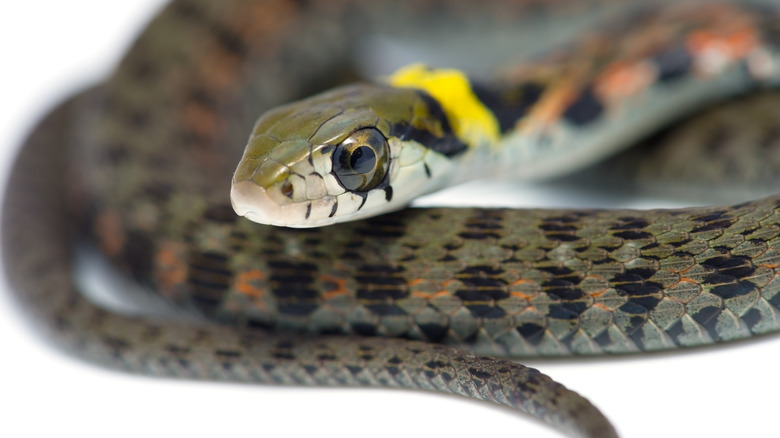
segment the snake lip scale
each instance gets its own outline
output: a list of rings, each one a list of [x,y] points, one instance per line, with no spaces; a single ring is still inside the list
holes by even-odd
[[[169,333],[176,333],[176,330],[184,330],[179,333],[188,333],[188,328],[174,328],[177,326],[164,323],[157,323],[153,326],[146,326],[145,333],[141,338],[167,341],[163,345],[167,357],[159,362],[150,358],[157,354],[153,342],[149,350],[144,351],[140,350],[140,357],[133,352],[136,346],[140,346],[139,339],[132,332],[132,327],[138,325],[139,321],[134,318],[115,317],[109,313],[105,313],[98,309],[94,309],[82,303],[68,293],[62,298],[56,298],[56,295],[46,295],[51,298],[41,299],[41,293],[50,293],[48,287],[41,288],[41,284],[56,284],[60,286],[70,284],[70,277],[68,273],[56,267],[61,264],[61,260],[67,260],[67,251],[57,247],[61,246],[67,247],[62,238],[67,235],[65,224],[71,219],[62,219],[60,199],[55,194],[44,194],[46,187],[59,186],[58,181],[62,177],[60,172],[56,169],[58,164],[64,163],[64,159],[56,154],[49,154],[46,145],[52,144],[52,140],[47,141],[45,136],[55,132],[63,132],[61,127],[72,126],[87,126],[93,116],[89,111],[83,111],[84,108],[89,108],[95,105],[101,105],[102,98],[99,91],[77,98],[64,106],[65,109],[54,113],[31,138],[22,154],[12,179],[12,188],[17,188],[23,196],[17,196],[12,193],[6,201],[6,205],[11,207],[6,209],[4,221],[4,234],[6,257],[9,261],[8,269],[14,289],[25,294],[33,293],[32,295],[22,296],[21,301],[27,310],[37,316],[37,320],[45,326],[47,321],[53,321],[51,336],[79,355],[84,356],[105,364],[122,368],[152,373],[172,374],[182,376],[215,378],[220,379],[244,379],[250,375],[254,376],[248,380],[276,379],[277,382],[285,381],[285,377],[274,372],[266,375],[245,372],[243,367],[252,362],[252,359],[243,359],[244,349],[247,342],[252,343],[255,336],[251,334],[242,335],[238,343],[228,347],[222,346],[215,349],[217,362],[211,362],[217,367],[203,375],[191,374],[192,370],[184,363],[191,363],[190,360],[200,360],[205,358],[193,354],[192,350],[185,348],[192,339],[188,340],[186,335],[179,334],[174,337],[170,337]],[[140,265],[133,261],[127,269],[137,278],[141,281],[148,284],[150,279],[162,286],[161,290],[167,294],[167,298],[173,301],[179,301],[197,313],[217,316],[225,321],[236,316],[234,305],[235,301],[226,300],[223,307],[218,306],[214,307],[213,297],[207,293],[212,290],[214,285],[221,284],[216,280],[229,271],[225,269],[224,248],[209,247],[210,242],[217,242],[216,238],[220,236],[227,236],[226,241],[233,245],[231,251],[244,251],[246,247],[235,246],[244,239],[251,242],[266,239],[270,244],[268,251],[275,251],[281,256],[287,257],[316,248],[321,244],[314,241],[322,238],[322,232],[313,231],[303,235],[309,237],[300,240],[286,231],[273,232],[272,234],[264,234],[265,237],[247,237],[250,230],[255,228],[250,224],[244,224],[234,228],[228,215],[230,207],[223,202],[215,207],[198,207],[198,203],[190,203],[191,198],[170,198],[165,190],[154,191],[156,201],[168,205],[176,203],[193,206],[201,209],[199,214],[202,214],[203,223],[208,225],[201,230],[192,227],[191,219],[184,217],[170,217],[171,225],[177,221],[185,223],[186,232],[182,235],[190,245],[194,242],[198,245],[203,245],[204,250],[191,252],[187,258],[188,267],[184,270],[189,272],[188,284],[192,285],[196,293],[190,302],[187,298],[178,294],[182,292],[183,285],[176,280],[181,271],[177,268],[180,257],[181,247],[176,244],[177,240],[155,233],[153,246],[146,246],[145,239],[152,235],[143,233],[149,230],[142,228],[156,217],[154,208],[142,203],[133,205],[131,209],[136,213],[132,215],[134,223],[114,222],[119,217],[130,217],[118,213],[115,206],[102,200],[93,205],[81,204],[85,198],[77,196],[69,201],[79,207],[89,206],[89,208],[81,211],[89,211],[89,215],[95,215],[81,224],[92,226],[99,230],[97,238],[101,243],[101,247],[113,258],[120,261],[124,258],[132,259],[151,250],[155,257],[155,263],[159,263],[158,267],[149,268],[148,266]],[[441,215],[441,211],[431,211],[429,217],[427,213],[402,213],[396,216],[391,216],[386,218],[368,221],[357,226],[360,232],[369,232],[373,226],[374,228],[378,241],[385,242],[405,227],[408,220],[436,220]],[[477,237],[494,239],[494,231],[490,231],[492,226],[506,219],[502,217],[504,211],[488,211],[481,213],[472,213],[464,227],[457,230],[462,236],[468,236],[467,240]],[[178,15],[187,17],[188,23],[198,21],[198,25],[215,26],[214,22],[205,21],[203,17],[208,17],[213,13],[213,17],[220,17],[228,20],[231,14],[229,8],[223,11],[219,8],[211,9],[207,7],[203,10],[197,10],[203,6],[196,2],[178,2],[178,10],[176,5],[172,6],[167,13],[170,18]],[[241,271],[237,270],[241,266],[240,258],[230,260],[230,275],[241,274],[236,276],[235,288],[246,295],[247,291],[254,293],[263,288],[263,280],[252,270]],[[292,287],[293,283],[285,276],[292,272],[300,278],[308,278],[306,273],[312,270],[303,265],[294,266],[280,259],[272,259],[270,273],[275,276],[273,281],[285,287]],[[709,256],[702,265],[711,269],[735,269],[742,275],[746,275],[743,266],[731,263],[735,260],[744,260],[744,257],[759,259],[757,253],[743,253],[748,248],[744,246],[739,249],[736,259],[729,259],[723,256]],[[209,94],[209,90],[199,90],[195,92],[189,90],[190,102],[182,107],[185,111],[181,113],[184,118],[189,117],[202,123],[204,114],[197,112],[203,110],[203,103],[214,97]],[[758,213],[744,213],[748,221],[738,221],[737,224],[743,235],[750,235],[753,242],[757,242],[759,238],[770,243],[771,239],[760,227],[756,228],[750,224],[750,221],[755,220],[762,224],[764,211],[760,207]],[[503,303],[498,307],[492,309],[484,304],[482,300],[466,291],[455,289],[455,295],[469,306],[468,313],[486,315],[490,312],[497,312],[499,308],[506,312],[508,303]],[[376,278],[382,278],[383,284],[396,284],[396,279],[405,275],[390,271],[379,263],[366,259],[369,263],[364,266],[369,274],[362,277],[372,285]],[[298,341],[294,336],[291,340],[285,341],[276,339],[270,347],[269,353],[275,360],[284,361],[291,357],[299,357],[299,353],[292,344]],[[273,305],[280,309],[287,309],[287,316],[283,315],[282,324],[301,324],[301,320],[292,317],[293,312],[300,312],[305,304],[304,296],[300,296],[294,300],[285,301],[282,297],[276,296],[279,301]],[[499,272],[489,269],[490,262],[484,262],[466,269],[460,268],[460,275],[456,280],[462,284],[469,284],[469,282],[479,282],[480,275],[490,277],[492,272]],[[123,104],[109,109],[108,112],[111,117],[115,117],[120,113],[125,113],[121,117],[131,116],[128,120],[136,120],[136,128],[143,132],[156,129],[156,123],[143,125],[143,116],[132,113],[133,108]],[[338,297],[342,290],[339,280],[326,272],[319,272],[313,276],[319,287],[326,287],[328,292],[334,292],[327,298]],[[363,294],[362,298],[365,309],[371,312],[381,312],[394,311],[387,304],[383,303],[371,294],[376,292],[362,292],[358,290],[358,294]],[[207,163],[200,151],[196,151],[190,158],[198,168],[202,168],[209,172],[209,165],[215,174],[225,174],[223,167],[230,167],[233,163],[228,163],[221,167],[219,163]],[[698,233],[709,232],[714,227],[722,227],[727,218],[713,213],[708,215],[700,215],[696,217],[706,219],[705,225],[699,226]],[[29,251],[19,251],[20,248],[29,248],[35,246],[35,242],[39,242],[44,236],[48,236],[47,242],[54,247],[50,253],[44,254],[33,254]],[[557,221],[553,223],[547,222],[542,219],[541,228],[553,236],[565,236],[565,232],[562,228],[561,221]],[[290,367],[293,376],[298,375],[293,380],[300,379],[305,373],[316,376],[315,380],[321,382],[326,381],[338,383],[339,378],[329,377],[315,373],[309,374],[313,371],[303,368],[299,372]],[[648,226],[637,226],[637,220],[631,222],[622,222],[622,229],[614,231],[622,236],[627,239],[630,233],[639,233],[638,229],[644,228]],[[757,263],[758,270],[751,272],[749,282],[758,281],[762,278],[766,278],[766,268],[769,264],[765,262]],[[82,136],[83,132],[79,131],[75,136],[75,140],[82,141],[86,144],[106,144],[102,138],[90,138],[91,135]],[[265,314],[257,313],[253,318],[252,324],[262,330],[266,329],[268,325]],[[65,309],[70,309],[73,315],[78,316],[74,320],[58,318],[50,319],[51,312],[59,312]],[[125,236],[124,242],[99,234],[106,230],[113,230],[122,233],[131,232]],[[193,141],[198,142],[205,141],[201,133],[186,131],[176,134]],[[458,257],[458,251],[457,242],[451,240],[440,246],[447,250],[450,256]],[[200,332],[200,343],[204,340],[208,343],[213,342],[209,339],[231,339],[231,330],[225,330],[225,337],[211,337],[211,335]],[[324,360],[330,347],[320,344],[316,341],[303,351],[309,351],[320,348],[324,349],[319,360]],[[18,236],[8,236],[15,233],[9,233],[8,230],[18,230],[22,229],[16,224],[31,224],[31,229],[38,231],[20,232]],[[502,250],[510,250],[517,253],[520,247],[516,244],[504,240],[501,245]],[[394,357],[374,358],[383,362],[393,364],[398,361],[403,364],[405,358],[398,356]],[[392,330],[396,322],[387,320],[380,323],[377,329],[381,331],[386,330]],[[95,337],[79,330],[92,327],[101,329],[103,333]],[[482,371],[466,367],[463,372],[470,374],[474,377],[483,378]],[[358,353],[357,358],[362,361],[375,359],[367,359],[370,354],[364,353],[376,347],[365,346],[363,353]],[[108,160],[114,160],[123,153],[121,148],[116,148],[116,142]],[[36,175],[46,175],[45,178],[35,178],[31,181],[23,175],[34,169],[39,169],[32,173]],[[371,326],[364,324],[352,324],[351,327],[356,331],[369,330]],[[397,308],[408,311],[409,303],[398,298]],[[238,368],[233,367],[231,372],[226,373],[225,367],[235,359]],[[233,42],[227,46],[236,52],[241,52],[239,43]],[[86,178],[101,180],[105,177],[99,171],[94,175],[90,175]],[[40,266],[55,266],[44,275],[40,272]],[[392,350],[403,351],[405,347],[387,342],[394,347],[387,347]],[[726,294],[723,290],[718,290],[723,299],[731,300],[734,296]],[[428,360],[425,366],[439,368],[438,362]],[[37,267],[37,277],[30,275],[30,271],[25,267]],[[186,176],[177,173],[174,180],[188,181]],[[430,336],[433,326],[425,326],[424,336]],[[183,368],[172,367],[170,361],[175,358]],[[256,353],[263,349],[264,340],[258,340]],[[409,283],[412,291],[421,291],[417,283]],[[98,136],[114,137],[115,133],[111,132],[101,132]],[[93,154],[95,150],[88,148],[76,154]],[[491,348],[488,343],[475,346],[483,351],[487,348]],[[10,247],[13,255],[24,255],[14,260],[8,256]],[[122,102],[123,96],[114,96],[120,100],[111,99],[113,106],[118,102]],[[729,301],[729,310],[733,312],[737,302]],[[565,277],[570,275],[559,270],[553,275]],[[35,218],[29,216],[33,210],[37,213],[44,212],[43,219],[39,213]],[[39,159],[33,158],[44,156],[49,158],[45,164]],[[334,228],[333,234],[338,235],[341,231],[345,228]],[[94,193],[96,199],[103,199],[103,193]],[[340,345],[340,341],[323,340],[322,342],[333,342],[333,345]],[[347,290],[355,286],[348,282],[345,286]],[[77,185],[74,189],[76,193],[84,188]],[[71,119],[74,114],[84,115],[84,118],[78,117]],[[647,304],[649,298],[643,297],[641,302]],[[621,311],[625,313],[632,308],[624,307]],[[263,299],[258,299],[255,304],[263,304]],[[373,383],[382,383],[384,379],[380,378]],[[546,272],[551,273],[552,267],[546,267]],[[142,53],[145,51],[137,48],[135,53]],[[105,193],[111,193],[112,188],[108,187]],[[120,77],[116,83],[122,83],[124,79]],[[385,368],[386,372],[395,372],[390,368]],[[174,332],[168,332],[169,327],[173,327]],[[465,356],[464,359],[468,361],[472,356]],[[36,199],[44,202],[36,205]],[[742,315],[748,315],[749,311],[743,311]],[[689,250],[692,245],[688,244],[685,250]],[[223,102],[218,102],[214,105],[221,106]],[[265,362],[266,368],[272,364]],[[281,247],[279,241],[274,239],[282,239]],[[126,243],[131,242],[135,244],[130,246]],[[110,227],[119,225],[119,229]],[[770,332],[770,328],[761,330]],[[204,10],[208,10],[209,14],[205,14]],[[719,243],[723,243],[724,239],[720,239]],[[394,249],[387,252],[393,254]],[[414,249],[419,251],[422,246]],[[520,290],[523,295],[527,292]],[[125,63],[125,65],[132,65],[132,63]],[[162,161],[163,157],[156,157]],[[368,381],[361,381],[362,385]],[[218,38],[225,39],[224,35]],[[240,321],[243,317],[237,316]],[[126,181],[121,184],[129,183],[131,182]],[[228,102],[227,107],[232,106]],[[46,153],[40,153],[45,149]],[[33,193],[36,196],[28,196]],[[633,271],[638,275],[639,271]],[[171,342],[176,338],[177,342]],[[407,250],[412,247],[406,246]],[[524,326],[523,330],[529,328]],[[163,275],[166,271],[169,274]],[[304,287],[301,291],[307,290]],[[141,41],[145,41],[143,36]],[[42,168],[37,166],[47,166]],[[40,226],[35,224],[40,222]],[[43,230],[48,228],[48,232]],[[746,316],[746,320],[751,319]],[[345,349],[350,348],[345,345]],[[144,190],[149,189],[145,186]],[[519,285],[524,283],[516,283]],[[366,341],[370,343],[374,341]],[[218,139],[216,141],[223,141]]]

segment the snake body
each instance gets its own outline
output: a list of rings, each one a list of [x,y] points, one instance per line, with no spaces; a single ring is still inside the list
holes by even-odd
[[[222,2],[179,0],[168,6],[140,38],[115,74],[106,83],[67,101],[49,115],[31,135],[17,160],[4,206],[3,237],[9,277],[24,306],[59,345],[90,360],[113,367],[154,375],[291,384],[410,387],[456,393],[509,405],[534,415],[573,436],[616,436],[611,424],[588,401],[533,369],[485,354],[517,357],[615,353],[678,348],[749,337],[778,330],[778,200],[774,197],[727,207],[645,211],[460,209],[411,209],[362,221],[303,231],[260,226],[235,216],[225,188],[255,119],[262,111],[351,79],[354,35],[395,35],[421,39],[420,30],[479,35],[499,24],[551,20],[560,14],[583,14],[583,27],[597,23],[614,8],[640,22],[645,9],[629,2],[483,2],[476,7],[468,2],[328,2],[305,4],[284,1]],[[143,284],[191,313],[221,323],[213,324],[118,314],[90,303],[74,285],[71,258],[74,231],[91,237],[109,258]],[[738,36],[758,25],[748,45],[764,57],[738,59],[734,68],[748,71],[739,78],[773,82],[759,61],[770,60],[778,35],[771,7],[730,4],[702,7],[706,12],[738,14]],[[550,63],[581,67],[580,59],[565,52]],[[589,80],[601,76],[606,59],[589,62]],[[740,87],[714,87],[713,96],[741,91]],[[587,133],[588,115],[569,115]],[[546,84],[551,89],[572,83],[563,80]]]

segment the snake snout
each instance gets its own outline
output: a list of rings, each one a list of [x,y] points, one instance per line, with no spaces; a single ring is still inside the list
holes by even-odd
[[[257,223],[278,226],[297,228],[305,228],[316,227],[331,224],[334,220],[329,213],[334,211],[335,198],[331,196],[326,196],[316,199],[299,202],[285,201],[285,196],[275,196],[276,192],[272,188],[266,189],[251,181],[239,181],[233,183],[231,189],[231,203],[235,212],[239,215]]]
[[[278,217],[281,207],[280,205],[271,199],[265,189],[250,181],[233,182],[230,196],[232,205],[234,210],[239,216],[243,216],[255,222],[262,223],[271,223],[272,219]]]

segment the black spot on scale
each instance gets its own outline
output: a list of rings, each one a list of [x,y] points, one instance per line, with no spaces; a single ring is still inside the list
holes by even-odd
[[[239,57],[244,57],[248,51],[248,47],[239,34],[235,32],[230,28],[221,23],[213,23],[211,29],[215,39],[224,50]]]
[[[745,323],[751,331],[757,324],[761,322],[762,318],[761,312],[757,308],[752,308],[745,313],[741,318]]]
[[[328,217],[330,218],[334,217],[337,211],[338,207],[338,200],[337,200],[335,201],[334,202],[331,211]]]
[[[693,64],[693,58],[686,48],[680,46],[665,51],[653,56],[651,60],[658,70],[658,78],[660,82],[671,82],[684,76],[690,71]]]
[[[419,324],[418,327],[425,337],[429,341],[438,343],[443,342],[446,337],[449,328],[447,325],[443,325],[430,323],[431,324]]]
[[[543,336],[545,332],[545,327],[537,324],[530,323],[526,323],[517,327],[516,330],[523,338],[525,340],[535,346],[539,345],[543,339]]]
[[[361,336],[375,336],[377,328],[373,325],[368,323],[363,323],[357,322],[351,324],[351,328],[354,333]]]
[[[496,305],[497,302],[509,297],[505,280],[499,277],[504,271],[488,266],[475,266],[465,268],[456,274],[456,278],[462,283],[462,287],[455,292],[456,296],[461,299],[474,317],[491,319],[503,317],[506,311]]]
[[[146,280],[151,277],[153,270],[155,247],[154,242],[145,234],[140,232],[132,231],[128,233],[127,243],[123,249],[123,254],[129,265],[131,272],[135,278]]]
[[[530,109],[541,97],[544,91],[544,87],[535,83],[524,83],[510,89],[499,92],[491,89],[485,85],[479,83],[471,82],[471,88],[474,94],[481,103],[486,107],[491,110],[499,124],[500,132],[505,133],[513,129],[518,120],[524,117]]]
[[[712,284],[730,283],[730,279],[746,279],[753,276],[757,268],[753,263],[750,258],[743,256],[720,256],[711,258],[702,262],[702,265],[715,272],[709,276],[703,281]]]
[[[193,304],[204,312],[209,313],[218,306],[227,290],[230,286],[233,273],[227,256],[220,253],[209,251],[189,253],[187,264],[188,271],[187,280],[191,293],[190,298]]]
[[[472,377],[483,380],[489,379],[491,377],[491,373],[489,372],[480,370],[476,368],[469,368],[469,370],[468,370]]]
[[[189,101],[203,106],[207,108],[212,109],[217,106],[216,99],[207,91],[203,89],[199,88],[195,88],[190,91],[188,97]]]
[[[278,312],[285,315],[307,316],[315,311],[318,305],[318,292],[314,283],[317,276],[318,269],[315,264],[295,261],[273,261],[267,263],[267,269],[271,292],[276,299]]]
[[[723,311],[723,308],[716,306],[709,306],[698,310],[696,313],[691,315],[694,320],[707,330],[707,331],[713,339],[721,339],[721,336],[717,329],[718,318]]]
[[[393,194],[393,190],[392,186],[388,186],[384,189],[385,193],[385,198],[387,202],[390,202],[392,200]]]
[[[613,342],[611,338],[610,334],[608,330],[604,330],[599,334],[597,336],[593,337],[594,342],[596,342],[598,346],[605,347],[610,346]]]
[[[427,163],[423,163],[424,165],[424,169],[427,177],[429,178],[433,177],[432,176],[429,166],[428,167]]]
[[[578,98],[567,108],[563,114],[564,118],[571,123],[580,126],[587,124],[597,119],[604,112],[604,106],[594,92],[590,86],[582,90]]]
[[[308,202],[307,207],[305,214],[305,218],[307,221],[310,217],[311,212],[312,208],[312,204]]]
[[[675,343],[680,346],[685,346],[681,339],[686,333],[684,328],[682,324],[682,320],[679,320],[674,323],[667,329],[666,328],[666,333],[670,336]]]
[[[722,281],[719,285],[712,288],[711,293],[720,297],[725,300],[727,300],[751,294],[752,293],[759,293],[759,290],[757,286],[749,281],[744,281],[736,280],[732,277],[716,275],[712,275],[707,277],[706,281],[713,283],[718,280]]]

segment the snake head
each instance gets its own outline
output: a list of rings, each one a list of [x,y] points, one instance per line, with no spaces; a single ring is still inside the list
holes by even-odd
[[[417,196],[440,188],[444,181],[434,177],[433,169],[446,168],[450,159],[430,147],[438,142],[454,140],[444,115],[434,101],[418,90],[378,85],[359,84],[340,88],[269,111],[258,120],[233,178],[231,192],[231,202],[237,214],[262,224],[303,228],[320,226],[367,217],[402,208]]]

